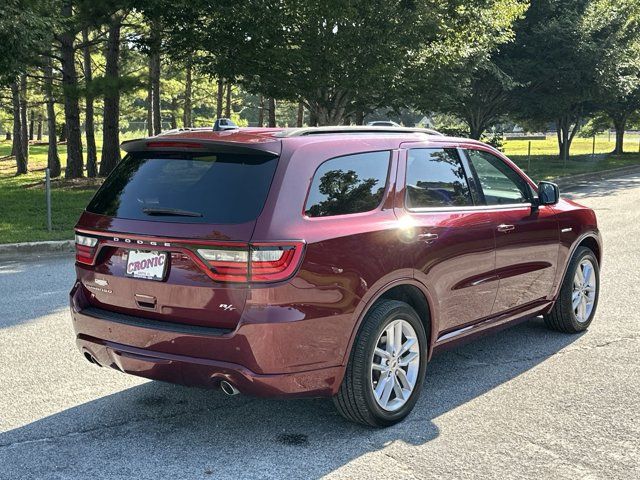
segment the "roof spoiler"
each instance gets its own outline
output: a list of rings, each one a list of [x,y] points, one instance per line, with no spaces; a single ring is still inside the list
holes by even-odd
[[[158,137],[145,138],[126,141],[121,143],[120,148],[128,153],[133,152],[174,152],[178,151],[183,152],[211,152],[247,155],[265,154],[276,157],[280,155],[280,142],[275,141],[271,142],[249,144],[245,143],[193,138],[175,138],[158,136]]]

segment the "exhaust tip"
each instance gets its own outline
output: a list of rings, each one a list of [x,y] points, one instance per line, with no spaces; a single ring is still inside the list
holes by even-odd
[[[236,395],[240,393],[238,389],[226,380],[222,380],[220,383],[220,387],[223,392],[227,395],[232,396]]]
[[[91,363],[99,367],[101,367],[100,363],[88,352],[85,351],[84,354],[85,358]]]

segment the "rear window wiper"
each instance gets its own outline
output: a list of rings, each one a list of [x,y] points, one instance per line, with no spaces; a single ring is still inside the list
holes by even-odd
[[[153,207],[151,208],[143,208],[142,211],[146,214],[152,216],[172,216],[195,217],[202,217],[203,213],[192,211],[173,208],[161,207]]]

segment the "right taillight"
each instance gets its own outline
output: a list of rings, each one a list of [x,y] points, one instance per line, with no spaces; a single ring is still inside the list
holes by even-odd
[[[196,250],[201,259],[205,261],[210,270],[210,276],[216,280],[226,282],[273,282],[285,280],[293,275],[301,259],[304,244],[300,242],[271,242],[269,243],[254,243],[241,248],[231,248],[227,246],[200,248]]]
[[[98,241],[96,237],[87,236],[85,235],[75,234],[76,260],[81,263],[92,265],[95,254],[96,248]]]

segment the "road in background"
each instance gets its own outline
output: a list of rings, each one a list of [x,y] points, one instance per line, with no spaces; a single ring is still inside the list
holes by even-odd
[[[263,400],[146,381],[91,365],[76,351],[67,305],[67,292],[74,280],[72,256],[0,262],[0,479],[53,478],[95,479],[112,478],[316,478],[471,478],[640,478],[640,242],[640,174],[585,185],[573,190],[572,197],[596,209],[604,239],[605,254],[599,310],[592,326],[586,334],[574,336],[547,331],[539,318],[438,356],[428,365],[426,386],[414,411],[402,424],[381,431],[346,423],[327,400]]]

